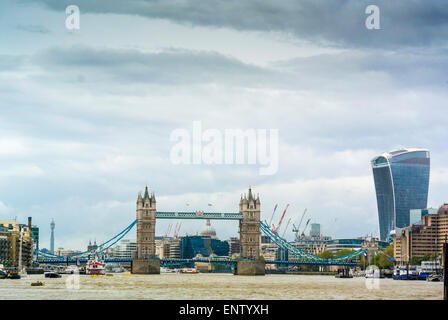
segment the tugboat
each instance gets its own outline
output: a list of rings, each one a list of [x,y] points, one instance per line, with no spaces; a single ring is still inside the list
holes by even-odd
[[[106,268],[106,264],[101,260],[102,261],[98,260],[95,256],[95,259],[91,260],[88,261],[86,265],[86,274],[89,275],[104,275],[105,273]]]

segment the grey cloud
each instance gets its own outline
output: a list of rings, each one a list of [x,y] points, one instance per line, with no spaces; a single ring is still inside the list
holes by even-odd
[[[1,55],[0,53],[0,72],[15,70],[19,69],[26,61],[26,57],[21,55]]]
[[[235,85],[249,83],[253,85],[258,85],[270,80],[269,77],[275,76],[274,72],[254,65],[245,64],[236,59],[212,52],[202,52],[172,49],[157,53],[145,53],[137,50],[105,49],[99,49],[83,46],[76,46],[72,47],[62,47],[52,48],[38,54],[33,58],[34,62],[44,68],[46,72],[58,72],[60,77],[80,82],[104,79],[121,82],[141,82],[167,85],[174,84],[188,84],[222,82]],[[68,72],[63,73],[64,69]]]
[[[365,89],[375,84],[387,89],[388,84],[404,87],[433,86],[445,89],[448,79],[445,71],[448,64],[447,50],[443,49],[432,50],[424,49],[411,52],[403,51],[398,52],[381,50],[368,51],[348,51],[337,54],[323,54],[310,57],[304,57],[270,63],[269,68],[248,64],[234,58],[214,52],[169,49],[155,53],[144,52],[132,49],[97,48],[85,46],[73,46],[71,47],[53,47],[37,54],[30,59],[36,65],[40,66],[43,71],[42,77],[48,76],[51,82],[55,78],[66,82],[95,83],[97,91],[101,84],[126,83],[136,83],[162,85],[187,85],[209,83],[216,83],[240,87],[260,87],[316,90],[333,89],[345,91],[349,88]]]
[[[408,87],[415,86],[433,86],[446,88],[448,77],[446,71],[446,67],[448,64],[448,53],[446,49],[438,50],[422,50],[410,52],[406,51],[386,51],[380,50],[344,52],[337,54],[325,54],[302,58],[298,58],[285,61],[278,61],[271,64],[274,68],[296,74],[300,79],[300,75],[308,75],[302,85],[309,87],[318,87],[322,90],[322,85],[326,82],[334,84],[338,82],[342,83],[345,88],[358,85],[359,81],[353,81],[353,77],[358,77],[360,81],[366,83],[381,75],[386,76],[396,84]]]
[[[289,0],[274,1],[264,0],[249,1],[229,0],[164,1],[160,0],[108,0],[101,1],[79,0],[37,0],[54,10],[63,11],[68,5],[77,4],[84,13],[112,13],[138,15],[150,18],[159,18],[199,26],[224,27],[240,30],[261,31],[278,31],[292,34],[299,38],[327,44],[366,47],[386,47],[421,46],[444,43],[448,35],[448,5],[445,0],[426,1],[422,0],[409,1],[401,0],[394,1],[378,0],[374,2],[381,10],[381,30],[367,30],[365,26],[366,15],[365,10],[372,1],[362,0],[305,0],[301,1]]]
[[[44,26],[38,25],[19,25],[18,24],[17,29],[28,32],[34,33],[47,34],[51,32]]]

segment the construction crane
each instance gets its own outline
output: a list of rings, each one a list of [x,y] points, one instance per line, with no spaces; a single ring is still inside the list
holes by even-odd
[[[182,224],[182,223],[181,221],[177,227],[177,223],[176,225],[177,229],[176,227],[174,233],[174,238],[177,238]]]
[[[300,231],[299,229],[303,220],[304,217],[307,211],[307,209],[306,207],[303,213],[299,223],[297,227],[294,223],[293,226],[293,231],[296,235],[296,239],[294,240],[298,241],[299,239],[299,235]]]
[[[164,235],[164,238],[168,238],[171,231],[172,225],[172,224],[171,222],[168,226],[167,230]]]
[[[278,224],[277,227],[276,226],[273,230],[274,233],[277,233],[278,230],[281,225],[282,222],[286,212],[289,206],[289,205],[288,203],[284,211]]]
[[[267,224],[268,226],[271,225],[275,212],[278,206],[278,204],[276,204],[273,211],[269,224]]]
[[[312,219],[308,219],[306,224],[302,232],[302,235],[305,235],[305,231],[308,225],[311,220]]]
[[[287,221],[286,227],[283,233],[282,238],[284,238],[287,230],[291,221],[291,218],[289,218],[288,223]]]

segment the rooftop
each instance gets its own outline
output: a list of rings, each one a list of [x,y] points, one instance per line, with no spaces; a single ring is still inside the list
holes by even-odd
[[[423,153],[418,155],[419,158],[429,158],[429,151],[428,149],[416,148],[402,148],[404,149],[400,149],[388,152],[382,153],[381,155],[377,156],[371,160],[372,164],[372,165],[376,165],[387,164],[392,158],[396,158],[400,156],[406,155],[412,153]]]

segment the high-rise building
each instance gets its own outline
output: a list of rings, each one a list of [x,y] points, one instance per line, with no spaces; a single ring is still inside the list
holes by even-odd
[[[424,216],[428,214],[437,214],[438,210],[439,209],[432,208],[429,208],[425,209],[411,209],[410,212],[410,220],[409,225],[421,223]]]
[[[375,185],[379,220],[380,240],[386,240],[393,229],[397,228],[401,228],[409,225],[410,209],[423,209],[427,207],[430,169],[430,155],[428,150],[422,149],[402,149],[386,153],[384,153],[374,158],[371,162]]]
[[[54,234],[55,224],[53,219],[50,225],[51,230],[50,243],[50,252],[54,254]]]
[[[443,244],[448,241],[448,204],[444,204],[439,209],[436,214],[427,214],[422,217],[422,223],[403,228],[400,233],[396,235],[393,242],[394,246],[394,258],[399,262],[407,262],[413,257],[423,258],[425,255],[434,258],[434,256],[441,256],[443,253]]]
[[[321,225],[317,223],[313,223],[311,224],[310,237],[315,238],[320,238],[322,234],[321,233]]]
[[[39,249],[39,227],[37,226],[32,226],[31,231],[32,231],[32,235],[34,247],[34,249],[38,251]]]

